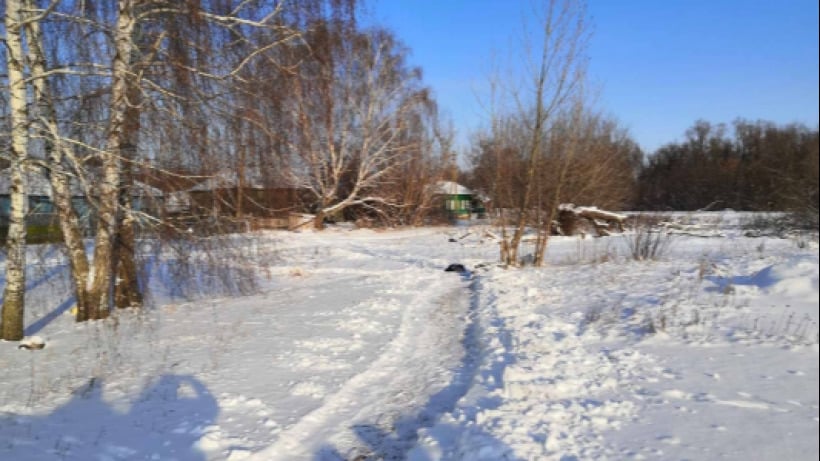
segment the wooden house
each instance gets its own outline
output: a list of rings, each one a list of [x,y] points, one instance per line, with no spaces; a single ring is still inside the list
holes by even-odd
[[[309,198],[305,191],[299,188],[289,186],[271,185],[252,176],[242,181],[241,187],[236,172],[222,172],[207,179],[187,190],[190,202],[191,214],[202,216],[227,216],[236,217],[247,216],[261,218],[286,218],[289,213],[304,211]]]
[[[483,218],[486,212],[485,207],[486,199],[482,196],[462,185],[451,181],[438,181],[435,186],[435,195],[448,217],[452,220],[468,220],[474,218]]]
[[[26,171],[26,192],[28,196],[28,211],[26,220],[29,225],[38,225],[43,226],[56,225],[56,210],[53,203],[51,185],[43,170],[37,166]],[[136,180],[130,190],[131,203],[134,210],[151,215],[160,215],[164,196],[163,191]],[[82,227],[90,229],[94,214],[93,209],[81,187],[75,182],[71,183],[72,205],[80,217]],[[9,169],[0,171],[0,226],[6,226],[10,212],[10,174]]]

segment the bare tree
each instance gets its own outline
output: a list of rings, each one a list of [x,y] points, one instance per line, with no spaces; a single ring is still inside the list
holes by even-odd
[[[651,155],[641,169],[638,181],[639,189],[638,206],[645,209],[698,210],[710,205],[751,211],[788,211],[796,213],[794,217],[811,227],[818,220],[818,131],[799,124],[790,124],[779,126],[774,123],[760,120],[754,122],[738,119],[730,126],[699,120],[687,131],[683,141],[664,145]]]
[[[7,28],[7,43],[13,45],[15,33],[24,35],[17,58],[8,60],[20,63],[19,85],[12,84],[19,75],[9,71],[8,111],[13,122],[16,106],[25,109],[27,91],[33,105],[13,126],[11,140],[28,143],[26,148],[13,144],[11,161],[26,153],[45,169],[67,251],[80,321],[107,317],[111,307],[140,304],[141,298],[137,276],[136,231],[178,231],[196,222],[192,216],[176,222],[138,210],[131,201],[137,178],[155,176],[193,181],[226,169],[237,173],[233,215],[259,211],[258,196],[244,191],[251,175],[271,185],[291,172],[289,186],[302,186],[313,192],[320,218],[349,208],[414,223],[421,217],[404,204],[425,204],[430,194],[423,184],[436,174],[434,150],[446,151],[447,137],[435,132],[435,108],[418,71],[406,65],[406,49],[384,30],[357,31],[354,15],[355,1],[320,0],[271,2],[225,2],[214,0],[182,2],[119,0],[115,2],[44,2],[21,0],[7,3],[6,21],[20,25]],[[25,247],[25,227],[23,219],[11,232]],[[7,268],[24,276],[25,260],[16,266],[11,254]],[[87,256],[83,237],[94,235],[93,255]],[[76,201],[79,190],[88,204]],[[303,31],[314,40],[301,41]],[[10,275],[7,291],[15,286]]]
[[[568,140],[557,153],[556,169],[557,175],[550,178],[554,189],[551,195],[544,204],[540,206],[537,215],[537,233],[533,257],[533,265],[540,266],[544,265],[547,243],[552,232],[553,222],[556,216],[563,197],[564,189],[567,184],[572,162],[578,154],[580,133],[583,113],[583,93],[579,92],[572,96],[574,100],[570,111],[569,122],[566,133]],[[544,184],[539,181],[539,187]]]
[[[576,153],[570,167],[574,174],[568,176],[561,201],[583,205],[594,205],[601,208],[619,210],[631,205],[634,201],[637,176],[640,170],[643,153],[626,130],[620,127],[615,119],[598,114],[589,109],[584,109],[578,129]],[[551,166],[558,161],[547,159],[547,167],[543,169],[541,182],[548,185],[541,190],[545,198],[553,194],[547,172],[557,168]],[[563,151],[572,138],[567,139],[556,139],[553,151]],[[566,120],[561,125],[569,125]]]
[[[508,265],[519,265],[519,249],[527,224],[533,224],[538,230],[538,242],[533,262],[537,265],[543,264],[543,253],[549,233],[550,219],[544,219],[544,210],[548,217],[554,214],[560,195],[560,187],[551,204],[537,203],[538,177],[537,173],[542,166],[548,133],[552,126],[552,119],[559,113],[579,104],[580,89],[585,79],[586,65],[584,54],[588,38],[585,4],[572,0],[547,0],[540,11],[536,12],[539,22],[537,48],[531,48],[528,42],[523,44],[526,53],[524,57],[530,73],[522,91],[513,91],[518,113],[515,118],[524,128],[526,139],[522,152],[525,165],[522,180],[522,189],[518,195],[512,235],[507,237],[505,233],[501,243],[501,260]],[[565,161],[553,181],[564,182],[567,169]],[[569,160],[570,151],[563,155]]]
[[[294,80],[295,107],[298,137],[291,167],[292,181],[312,192],[316,203],[316,227],[321,228],[326,217],[355,205],[375,209],[374,205],[397,205],[379,191],[384,184],[390,171],[407,160],[410,152],[418,147],[419,139],[404,136],[412,129],[414,118],[431,104],[427,89],[421,86],[419,70],[407,68],[404,62],[406,52],[387,31],[377,30],[362,33],[348,30],[342,23],[318,23],[307,38],[313,54],[312,62],[303,67],[303,74]]]
[[[418,121],[418,129],[424,134],[413,134],[421,137],[421,142],[414,142],[415,148],[408,156],[408,160],[393,171],[389,182],[394,185],[396,192],[396,202],[403,204],[398,209],[398,222],[402,224],[421,225],[433,210],[437,190],[431,186],[444,179],[445,167],[449,159],[455,156],[453,149],[455,132],[451,124],[441,120],[438,116],[426,121],[422,119]]]
[[[7,3],[8,82],[13,145],[10,158],[21,165],[12,167],[12,225],[10,229],[6,304],[11,306],[3,311],[18,319],[3,324],[21,331],[24,278],[25,258],[25,178],[21,176],[28,151],[36,151],[44,155],[31,161],[46,166],[63,239],[67,247],[78,308],[78,320],[106,317],[114,294],[120,307],[141,302],[134,261],[134,223],[137,212],[130,207],[134,168],[142,163],[137,154],[142,108],[174,107],[184,93],[206,99],[209,86],[192,87],[204,80],[221,84],[224,90],[251,58],[281,42],[282,33],[266,44],[247,40],[248,30],[275,29],[272,20],[282,7],[247,2],[228,8],[221,2],[190,2],[175,4],[157,1],[139,2],[124,0],[114,3],[50,3],[39,9],[36,0],[23,0]],[[243,51],[238,59],[171,60],[173,66],[186,72],[161,73],[167,66],[155,65],[187,44],[201,55],[216,56],[219,45],[189,34],[200,33],[207,38],[218,35],[213,30],[222,31],[222,43],[236,43]],[[83,189],[98,218],[92,267],[89,263],[82,240],[83,224],[72,202],[72,186]],[[162,42],[176,23],[167,19],[180,18],[199,23],[171,41]],[[168,83],[183,74],[201,79],[197,82],[186,80],[188,93],[174,91]],[[30,133],[25,98],[28,84],[32,92],[34,125]],[[56,36],[82,34],[86,40],[59,41]],[[31,75],[24,81],[26,59]],[[102,184],[97,190],[89,185]],[[19,299],[19,308],[11,307]]]
[[[93,259],[90,276],[87,283],[88,295],[87,315],[89,319],[104,318],[108,316],[114,278],[114,240],[117,233],[117,215],[119,208],[119,188],[122,170],[121,149],[125,142],[124,137],[125,116],[128,110],[127,94],[128,90],[129,66],[133,43],[132,34],[136,20],[134,16],[134,3],[130,0],[119,0],[114,33],[114,53],[112,63],[110,105],[105,150],[101,152],[102,162],[102,181],[99,187],[98,210],[98,218]]]

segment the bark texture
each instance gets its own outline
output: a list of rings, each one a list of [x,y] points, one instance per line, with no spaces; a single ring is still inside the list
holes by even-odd
[[[89,319],[106,318],[109,314],[112,302],[115,261],[114,256],[114,240],[117,234],[119,195],[122,165],[121,156],[121,148],[123,144],[124,127],[128,105],[127,97],[129,73],[129,65],[132,49],[132,33],[134,29],[133,4],[132,0],[119,0],[118,5],[118,15],[115,31],[115,54],[112,64],[111,102],[105,152],[102,154],[103,174],[98,209],[98,221],[92,269],[89,280]]]
[[[41,131],[47,140],[48,177],[52,188],[52,198],[56,211],[62,237],[68,255],[77,308],[76,321],[88,320],[86,283],[88,276],[89,266],[84,244],[79,216],[72,206],[69,162],[73,159],[73,155],[64,141],[59,130],[53,99],[46,75],[47,71],[42,32],[39,22],[30,17],[25,26],[25,30],[28,44],[28,55],[34,99]],[[30,15],[34,14],[36,7],[33,0],[24,0],[26,8]]]
[[[6,277],[0,326],[0,339],[9,340],[21,340],[24,335],[24,328],[26,245],[26,227],[25,218],[28,206],[27,199],[25,165],[27,154],[28,130],[22,37],[23,32],[22,5],[19,0],[7,0],[6,5],[5,27],[6,31],[6,56],[8,72],[10,117],[11,121],[10,214],[6,246]]]

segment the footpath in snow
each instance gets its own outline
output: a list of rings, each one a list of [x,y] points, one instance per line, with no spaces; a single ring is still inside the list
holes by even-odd
[[[597,459],[816,459],[818,451],[818,247],[802,249],[789,240],[739,239],[725,241],[680,238],[665,262],[616,261],[611,256],[612,242],[600,241],[584,248],[556,238],[550,268],[511,271],[494,268],[481,277],[481,342],[485,346],[475,383],[453,412],[443,416],[436,425],[421,430],[420,443],[409,455],[411,460]]]
[[[60,272],[63,262],[55,255],[33,269],[31,297],[44,305],[28,311],[27,328],[47,340],[42,351],[17,351],[15,343],[0,343],[0,368],[19,372],[5,373],[0,381],[0,459],[244,459],[349,459],[360,455],[390,457],[406,453],[415,442],[416,431],[452,407],[470,381],[462,335],[470,322],[470,278],[442,271],[457,254],[446,255],[448,234],[437,229],[396,233],[346,232],[319,234],[267,234],[246,242],[244,266],[256,266],[260,293],[247,296],[200,297],[192,301],[174,300],[175,287],[167,264],[153,262],[152,297],[166,300],[160,307],[140,312],[122,311],[109,321],[75,324],[69,316],[54,312],[68,285]],[[219,275],[192,271],[199,289],[205,293]],[[442,258],[431,257],[430,242],[442,245]]]
[[[634,262],[621,255],[622,238],[594,239],[554,238],[550,243],[548,268],[504,269],[496,266],[497,245],[478,229],[441,228],[383,232],[338,230],[324,233],[262,233],[244,242],[242,269],[257,274],[257,292],[245,296],[207,295],[213,274],[195,272],[199,292],[189,301],[179,299],[165,263],[152,264],[152,295],[160,307],[139,312],[121,312],[110,321],[79,324],[58,313],[67,287],[59,255],[43,258],[30,279],[43,280],[29,294],[40,306],[28,310],[27,326],[48,342],[42,351],[18,351],[13,343],[0,343],[0,459],[358,460],[373,459],[447,460],[578,459],[815,459],[818,451],[818,252],[816,243],[798,244],[787,239],[678,237],[661,261]],[[474,271],[466,275],[442,271],[450,263],[461,262]]]

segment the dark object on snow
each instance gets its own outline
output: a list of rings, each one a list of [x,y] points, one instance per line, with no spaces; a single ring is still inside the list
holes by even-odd
[[[464,265],[460,264],[451,264],[444,270],[447,272],[454,272],[463,273],[467,272],[467,270]]]
[[[448,242],[453,243],[457,242],[457,240],[453,238],[450,238],[449,237]]]
[[[41,338],[36,336],[31,338],[26,338],[18,345],[18,349],[35,350],[39,350],[45,348],[45,341]]]

